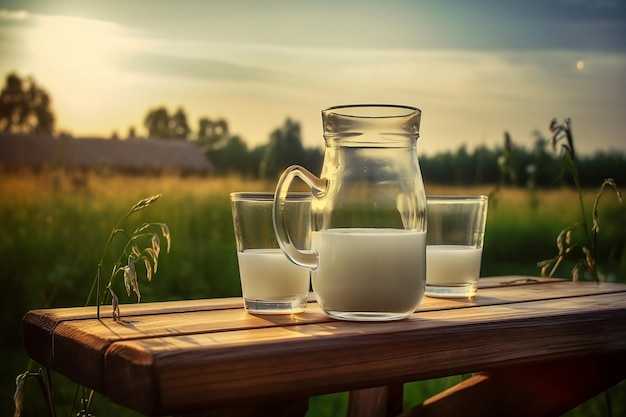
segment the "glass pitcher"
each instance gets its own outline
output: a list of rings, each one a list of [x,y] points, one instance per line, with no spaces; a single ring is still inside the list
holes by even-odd
[[[331,317],[347,320],[377,321],[402,319],[413,312],[422,299],[425,286],[426,226],[426,197],[416,150],[422,111],[414,107],[391,105],[352,105],[331,107],[322,111],[325,150],[322,170],[319,178],[301,166],[295,165],[285,169],[277,184],[273,212],[274,227],[278,242],[286,256],[297,265],[311,269],[312,288],[320,307]],[[291,183],[296,176],[311,188],[313,197],[311,203],[311,250],[301,250],[294,245],[285,224],[285,199]]]

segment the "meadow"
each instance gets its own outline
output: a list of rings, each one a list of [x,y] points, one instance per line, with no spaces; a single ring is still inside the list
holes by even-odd
[[[113,226],[140,199],[162,193],[161,198],[147,208],[132,215],[121,225],[131,231],[144,222],[167,223],[172,241],[170,254],[162,250],[157,273],[149,283],[142,269],[138,269],[143,302],[216,297],[240,296],[240,290],[229,199],[231,191],[272,190],[273,182],[244,180],[240,178],[153,177],[103,175],[74,175],[52,172],[38,174],[0,174],[0,324],[3,336],[0,341],[0,415],[13,415],[14,378],[28,368],[35,371],[37,364],[30,363],[21,346],[21,318],[30,309],[85,305],[106,243]],[[538,261],[553,257],[557,253],[556,238],[562,229],[580,220],[577,194],[574,189],[565,188],[531,191],[521,188],[502,188],[491,198],[486,233],[481,276],[511,274],[540,275]],[[620,205],[612,193],[602,196],[600,207],[599,269],[604,280],[626,282],[626,205]],[[415,405],[437,392],[458,382],[462,375],[406,384],[406,406]],[[308,416],[333,416],[345,413],[346,394],[337,394],[312,398]],[[58,374],[53,376],[58,416],[69,415],[74,386]],[[23,416],[44,415],[43,400],[35,380],[26,384]],[[606,398],[602,395],[569,412],[567,416],[606,415]],[[427,194],[490,194],[494,186],[466,188],[440,187],[426,184]],[[114,415],[131,416],[136,415],[96,396],[91,413],[96,416]],[[622,383],[610,391],[613,415],[626,415],[626,384]],[[122,304],[136,302],[136,298],[127,296],[119,276],[114,286]],[[587,215],[591,215],[593,202],[598,190],[590,189],[583,192]],[[572,262],[566,262],[555,276],[569,278]],[[103,270],[107,275],[115,258],[112,253],[104,259]]]

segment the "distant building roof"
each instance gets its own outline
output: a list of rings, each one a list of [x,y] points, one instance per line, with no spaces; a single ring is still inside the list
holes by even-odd
[[[61,166],[68,169],[80,169],[85,170],[106,168],[115,171],[127,173],[136,173],[149,172],[153,173],[174,172],[189,174],[206,174],[214,171],[211,163],[195,144],[186,140],[144,139],[130,139],[126,140],[91,138],[67,139],[28,135],[0,134],[0,168],[12,170],[25,168],[38,169],[52,168],[56,166]]]

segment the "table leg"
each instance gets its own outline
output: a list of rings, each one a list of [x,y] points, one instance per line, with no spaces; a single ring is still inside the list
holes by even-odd
[[[394,416],[402,412],[403,400],[403,384],[397,384],[386,386],[350,391],[347,417],[389,417]]]
[[[283,401],[267,403],[244,405],[235,408],[221,409],[185,414],[179,414],[172,417],[265,417],[269,416],[284,417],[304,417],[308,410],[309,399],[306,397],[294,399],[287,399]]]
[[[399,417],[427,417],[461,415],[468,416],[559,416],[584,402],[626,378],[626,368],[625,351],[600,357],[585,357],[504,368],[477,375],[427,400],[418,406],[399,415]]]

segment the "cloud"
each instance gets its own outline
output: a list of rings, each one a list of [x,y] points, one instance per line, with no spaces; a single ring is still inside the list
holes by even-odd
[[[126,69],[143,74],[153,74],[161,76],[216,81],[223,80],[244,82],[255,81],[268,82],[272,83],[292,77],[288,74],[256,66],[243,65],[222,60],[205,58],[170,55],[163,53],[138,53],[121,58],[121,66]]]
[[[24,10],[14,10],[0,9],[0,19],[17,20],[25,19],[31,16],[30,13]]]

